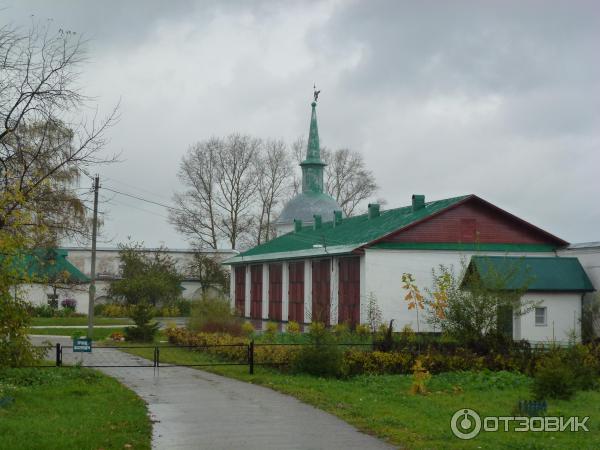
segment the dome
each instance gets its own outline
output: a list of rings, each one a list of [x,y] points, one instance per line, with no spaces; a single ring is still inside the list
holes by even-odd
[[[294,219],[302,220],[303,224],[308,224],[313,222],[313,215],[321,215],[324,222],[333,221],[333,212],[341,209],[335,200],[330,196],[324,193],[307,191],[299,194],[288,202],[283,209],[279,217],[276,221],[276,224],[293,224]]]

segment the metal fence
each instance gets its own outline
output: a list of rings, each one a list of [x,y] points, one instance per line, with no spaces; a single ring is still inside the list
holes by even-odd
[[[255,348],[260,347],[278,346],[291,347],[311,346],[315,344],[299,343],[256,343],[252,340],[247,344],[242,343],[238,344],[188,345],[110,346],[103,346],[93,347],[90,352],[80,352],[74,351],[74,345],[63,345],[59,343],[48,349],[47,358],[55,363],[33,366],[42,368],[59,367],[72,364],[91,368],[146,368],[191,367],[231,366],[248,366],[249,373],[253,375],[255,366],[268,366],[285,365],[281,363],[265,361],[255,362]],[[201,351],[220,347],[236,347],[246,349],[243,353],[246,357],[241,361],[231,361],[199,363],[171,363],[161,359],[161,353],[170,349],[183,349]],[[138,355],[121,351],[129,349],[152,349],[152,360]],[[329,346],[354,347],[373,347],[370,343],[330,343],[318,345]]]

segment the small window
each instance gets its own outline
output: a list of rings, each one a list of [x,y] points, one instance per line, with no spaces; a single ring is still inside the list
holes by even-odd
[[[535,325],[538,326],[546,326],[547,324],[547,307],[536,307],[535,310]]]

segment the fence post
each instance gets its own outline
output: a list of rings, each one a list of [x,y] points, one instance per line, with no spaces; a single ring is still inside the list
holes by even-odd
[[[61,345],[62,344],[58,343],[56,345],[56,366],[58,367],[62,366],[62,350]]]
[[[156,366],[157,368],[160,367],[160,351],[158,346],[154,349],[156,349]]]
[[[254,374],[254,340],[251,340],[251,341],[248,347],[248,356],[249,372],[251,375]]]

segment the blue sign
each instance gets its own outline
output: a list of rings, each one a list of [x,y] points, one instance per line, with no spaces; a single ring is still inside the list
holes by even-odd
[[[73,341],[73,352],[92,352],[92,339],[88,338],[75,338]]]

